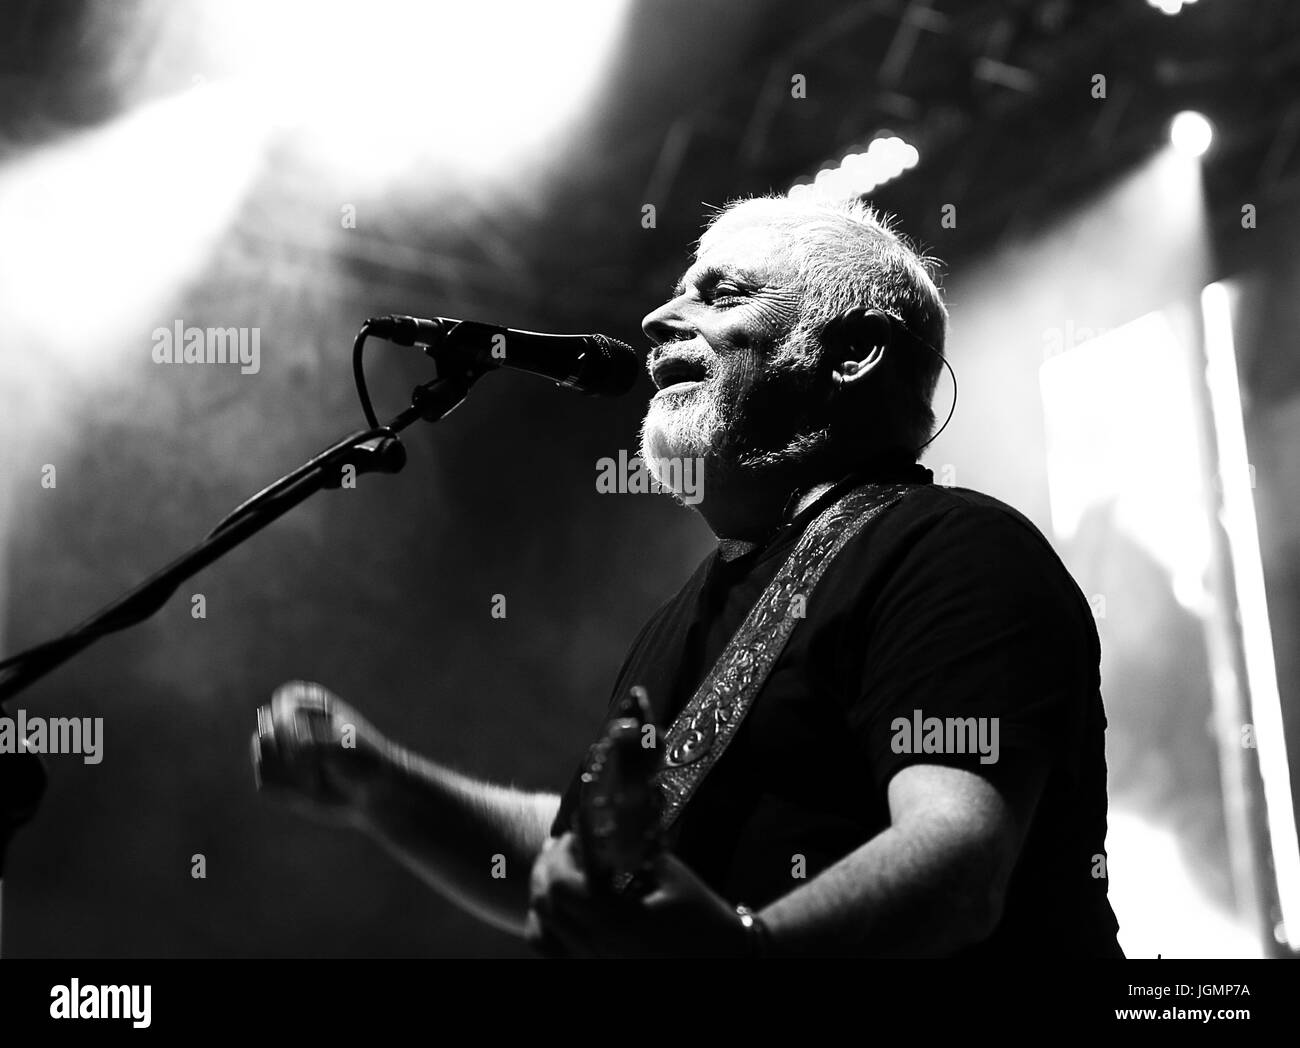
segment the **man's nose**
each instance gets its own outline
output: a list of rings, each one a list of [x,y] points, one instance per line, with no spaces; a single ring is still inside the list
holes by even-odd
[[[647,338],[656,345],[693,334],[694,330],[682,315],[679,307],[680,297],[665,303],[645,316],[642,321],[642,329]]]

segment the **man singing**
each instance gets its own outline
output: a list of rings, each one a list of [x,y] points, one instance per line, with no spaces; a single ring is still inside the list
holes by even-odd
[[[261,712],[253,750],[261,783],[364,829],[451,900],[552,956],[1022,956],[1031,952],[1080,957],[1121,957],[1105,879],[1106,796],[1098,638],[1088,604],[1043,536],[1013,508],[972,490],[937,485],[916,459],[935,428],[931,401],[941,369],[947,314],[924,260],[864,203],[807,197],[740,200],[715,215],[672,299],[643,320],[655,386],[642,431],[642,457],[669,482],[668,463],[697,459],[705,472],[698,510],[719,541],[715,550],[638,635],[614,687],[615,701],[642,685],[668,741],[696,742],[683,725],[698,708],[732,734],[682,775],[707,772],[679,796],[668,850],[657,861],[650,893],[594,891],[571,829],[581,793],[577,775],[564,794],[532,793],[475,780],[396,746],[319,685],[288,683]],[[798,582],[797,618],[780,641],[746,632],[783,571]],[[714,672],[741,644],[737,637],[769,667],[742,675]],[[512,875],[490,876],[498,854]]]

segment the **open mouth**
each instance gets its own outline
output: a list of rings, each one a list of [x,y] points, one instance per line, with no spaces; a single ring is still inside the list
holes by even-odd
[[[707,365],[703,361],[682,356],[666,355],[655,362],[651,370],[651,376],[660,393],[683,391],[698,384],[708,378],[709,373]]]

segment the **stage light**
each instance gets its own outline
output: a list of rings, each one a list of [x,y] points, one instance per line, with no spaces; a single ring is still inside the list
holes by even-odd
[[[517,161],[548,140],[594,91],[626,11],[626,0],[573,0],[561,5],[520,3],[516,0],[478,0],[471,4],[412,3],[407,0],[263,0],[259,3],[198,0],[204,68],[253,82],[275,120],[312,159],[327,161],[354,185],[416,171],[509,174],[506,161]]]
[[[1129,958],[1261,958],[1262,951],[1248,924],[1210,897],[1199,882],[1183,842],[1175,831],[1121,802],[1110,804],[1106,845],[1109,899],[1120,925],[1119,940]]]
[[[1189,5],[1196,2],[1196,0],[1148,0],[1149,4],[1167,15],[1177,15],[1185,5]]]
[[[1202,462],[1187,450],[1197,446],[1196,409],[1189,389],[1167,381],[1183,369],[1185,351],[1171,316],[1155,311],[1115,329],[1098,334],[1070,352],[1059,353],[1046,360],[1039,371],[1048,433],[1048,480],[1053,527],[1057,537],[1072,541],[1091,507],[1111,506],[1115,527],[1167,573],[1174,596],[1190,612],[1202,614],[1208,598],[1203,581],[1210,554],[1211,537],[1201,509],[1205,501]],[[1147,466],[1152,459],[1163,464],[1157,476]],[[1153,402],[1148,391],[1163,388],[1162,396]],[[1134,447],[1145,449],[1142,458],[1131,454]]]
[[[1192,111],[1183,111],[1176,115],[1170,125],[1170,142],[1180,154],[1193,158],[1199,157],[1205,154],[1213,141],[1213,129],[1208,119],[1202,114]]]
[[[1288,944],[1294,949],[1300,941],[1300,838],[1292,805],[1291,779],[1254,500],[1233,331],[1233,299],[1226,285],[1215,282],[1202,290],[1201,302],[1205,336],[1206,378],[1213,418],[1221,487],[1221,523],[1229,545],[1246,676],[1246,685],[1263,788],[1276,887]]]
[[[920,157],[919,150],[895,135],[875,138],[864,152],[847,154],[837,165],[820,170],[811,183],[800,181],[789,187],[788,196],[795,197],[814,191],[819,195],[834,198],[840,198],[865,194],[916,166]]]
[[[0,174],[0,226],[5,232],[5,250],[0,256],[0,286],[6,288],[0,330],[13,367],[26,354],[37,360],[48,356],[77,378],[116,364],[110,351],[125,336],[145,346],[155,313],[200,268],[236,213],[263,161],[270,129],[255,97],[230,84],[202,86],[140,109],[99,129],[71,137],[12,162]]]

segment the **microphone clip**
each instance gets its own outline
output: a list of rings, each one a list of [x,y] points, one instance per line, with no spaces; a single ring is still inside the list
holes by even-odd
[[[355,443],[340,452],[330,464],[331,468],[322,482],[324,488],[337,489],[351,485],[348,480],[354,481],[356,476],[371,473],[397,474],[405,466],[407,459],[406,449],[395,432],[390,430],[366,440]]]
[[[458,322],[437,318],[429,319],[403,315],[391,315],[369,318],[366,324],[369,334],[401,346],[419,346],[427,350],[441,346]]]

